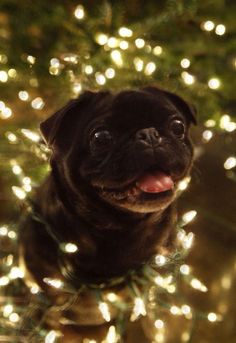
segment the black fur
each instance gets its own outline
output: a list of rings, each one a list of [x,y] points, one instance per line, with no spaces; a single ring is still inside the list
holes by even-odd
[[[35,201],[35,210],[62,242],[73,242],[80,248],[76,254],[62,254],[58,245],[48,232],[43,224],[37,222],[30,216],[22,229],[20,237],[23,257],[27,268],[43,289],[46,289],[42,278],[51,277],[67,278],[75,283],[82,279],[87,281],[98,282],[126,272],[130,269],[139,267],[170,242],[174,224],[173,203],[176,196],[176,185],[189,173],[192,163],[192,146],[189,139],[188,130],[191,123],[196,123],[193,109],[181,98],[169,92],[152,87],[147,87],[140,90],[129,90],[114,94],[110,92],[86,92],[77,99],[70,101],[67,105],[41,124],[41,129],[44,139],[52,150],[51,163],[52,171],[43,185],[38,189]],[[131,194],[130,189],[142,175],[156,170],[160,170],[171,176],[175,183],[175,189],[164,194]],[[176,118],[183,122],[186,131],[182,137],[176,136],[170,129],[170,123]],[[102,131],[106,138],[98,142],[95,132]]]

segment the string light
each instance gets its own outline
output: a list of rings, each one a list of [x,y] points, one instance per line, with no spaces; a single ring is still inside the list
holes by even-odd
[[[155,46],[152,51],[153,51],[153,54],[157,56],[161,55],[163,52],[163,48],[160,46]]]
[[[52,330],[49,332],[48,333],[45,338],[45,343],[52,343],[56,342],[56,341],[59,336],[57,332],[53,330]]]
[[[157,255],[155,258],[155,263],[159,266],[163,266],[166,262],[166,257],[162,255]]]
[[[47,284],[53,287],[58,289],[62,288],[64,284],[60,279],[44,278],[43,281]]]
[[[137,296],[134,300],[134,306],[132,314],[130,319],[132,322],[139,318],[141,316],[146,316],[146,310],[144,302],[142,298],[138,297]]]
[[[181,76],[183,80],[187,85],[191,85],[195,83],[195,77],[187,72],[185,72],[187,71],[183,72],[182,71]]]
[[[180,266],[180,272],[184,275],[189,275],[190,273],[190,267],[188,265],[184,264]]]
[[[135,59],[134,57],[134,61],[135,69],[139,72],[141,72],[143,70],[144,64],[143,60],[138,57],[136,57]]]
[[[123,50],[127,50],[129,47],[129,43],[128,42],[123,40],[123,41],[120,42],[119,47]]]
[[[9,305],[5,305],[3,311],[4,318],[5,317],[9,317],[9,316],[13,311],[13,305],[11,304],[7,304]]]
[[[84,70],[87,75],[91,75],[93,72],[93,67],[90,65],[86,65],[84,69]]]
[[[219,79],[217,78],[211,78],[208,82],[208,86],[209,88],[214,90],[219,88],[221,85],[221,83]]]
[[[138,38],[135,40],[135,44],[138,49],[140,49],[144,47],[145,46],[145,42],[144,39],[140,38]]]
[[[224,168],[227,170],[229,170],[235,167],[236,167],[236,158],[233,156],[229,157],[228,157],[224,163]]]
[[[45,105],[45,104],[42,98],[40,97],[36,97],[38,98],[33,99],[31,103],[32,108],[36,109],[37,110],[41,110]]]
[[[29,99],[29,93],[26,91],[20,91],[18,94],[20,100],[24,101],[28,101]]]
[[[4,276],[0,277],[0,286],[4,286],[8,285],[10,281],[8,277],[7,276]]]
[[[104,75],[100,73],[96,73],[95,76],[95,77],[97,84],[102,85],[104,85],[106,83],[106,79]]]
[[[207,142],[211,140],[213,136],[213,132],[209,130],[205,130],[202,135],[203,139],[203,140]]]
[[[8,81],[8,76],[7,72],[6,72],[2,70],[0,72],[0,82],[4,83]]]
[[[39,142],[41,138],[40,135],[35,132],[32,131],[27,129],[21,129],[21,131],[25,137],[26,136],[29,139],[33,141],[34,142]]]
[[[107,42],[108,47],[113,48],[115,48],[119,46],[119,41],[118,39],[114,37],[110,37]]]
[[[80,20],[84,19],[85,15],[84,7],[82,5],[78,5],[75,10],[74,12],[74,16],[79,20]]]
[[[105,72],[105,76],[109,79],[111,79],[115,77],[115,70],[112,68],[108,68]]]
[[[197,211],[196,210],[192,210],[187,212],[182,216],[182,220],[184,224],[185,225],[189,223],[196,217],[197,213]]]
[[[119,50],[113,50],[111,53],[111,57],[114,62],[118,67],[122,67],[123,65],[123,61],[121,53]]]
[[[27,62],[31,64],[35,64],[36,60],[37,59],[33,56],[31,55],[28,55],[26,61],[27,59]]]
[[[24,190],[21,188],[17,186],[12,186],[12,190],[14,194],[15,194],[18,199],[23,200],[26,198],[26,194]]]
[[[9,316],[9,320],[14,323],[18,322],[20,319],[19,315],[16,313],[11,313]]]
[[[190,60],[186,58],[185,58],[183,59],[182,59],[180,63],[181,67],[186,69],[189,68],[190,64]]]
[[[72,254],[77,252],[78,250],[78,248],[76,244],[72,243],[68,242],[70,243],[63,243],[61,246],[61,250],[65,252],[66,253]]]
[[[212,312],[208,314],[208,317],[207,317],[210,322],[215,322],[217,319],[217,315],[213,312]]]
[[[0,226],[0,236],[6,236],[8,233],[8,228],[6,226],[2,226],[1,228]]]
[[[18,267],[12,267],[9,274],[9,278],[13,280],[14,279],[20,278],[24,278],[24,274],[23,270],[22,270]]]
[[[117,342],[119,337],[118,337],[115,326],[110,326],[108,330],[108,332],[106,338],[106,343],[115,343]]]
[[[12,110],[8,107],[3,107],[5,108],[1,109],[0,116],[0,118],[5,119],[7,119],[11,117],[12,115]]]
[[[195,278],[193,278],[190,283],[191,286],[195,289],[203,292],[207,292],[208,289],[207,288],[201,281]]]
[[[108,35],[102,33],[98,33],[97,35],[96,33],[95,40],[98,44],[103,46],[104,45],[108,42]]]
[[[146,66],[144,72],[146,75],[152,75],[156,69],[156,64],[153,62],[149,62]]]
[[[164,324],[163,320],[158,319],[154,321],[156,322],[154,324],[157,329],[163,329],[164,328]]]
[[[188,176],[186,177],[178,183],[178,190],[182,191],[186,190],[191,180],[191,178],[192,177]]]
[[[132,37],[133,33],[134,32],[130,29],[126,27],[121,27],[118,32],[119,32],[119,34],[120,36],[125,38],[128,37]]]
[[[204,125],[209,128],[215,127],[216,123],[216,121],[212,119],[208,119],[205,123]]]
[[[110,292],[112,293],[108,293],[106,296],[107,300],[111,302],[114,302],[118,300],[118,296],[114,293]]]
[[[220,36],[224,35],[226,31],[226,29],[225,25],[221,24],[217,25],[215,29],[215,33]]]
[[[201,26],[203,30],[208,31],[212,31],[215,27],[215,25],[213,21],[208,20],[208,21],[203,22]]]
[[[105,321],[110,322],[111,318],[111,317],[108,305],[106,305],[108,304],[104,302],[100,302],[98,306],[99,309],[102,315],[105,320]]]
[[[8,70],[8,76],[13,79],[17,77],[17,71],[13,68],[12,68]]]

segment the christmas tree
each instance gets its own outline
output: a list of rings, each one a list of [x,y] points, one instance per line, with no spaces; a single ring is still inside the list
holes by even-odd
[[[106,342],[233,342],[235,336],[233,318],[235,314],[233,291],[235,268],[235,176],[236,158],[235,153],[236,125],[235,112],[236,28],[235,19],[236,3],[231,0],[207,0],[203,2],[196,0],[135,1],[72,1],[38,2],[2,0],[0,6],[0,86],[1,90],[0,113],[1,204],[0,209],[0,340],[6,342],[81,342],[85,343]],[[95,289],[99,310],[108,324],[98,328],[83,329],[68,325],[61,326],[45,324],[44,315],[55,316],[59,310],[46,303],[43,295],[36,286],[28,290],[24,283],[24,274],[18,266],[18,252],[17,235],[22,209],[27,210],[32,191],[48,173],[48,148],[42,143],[37,125],[70,99],[78,97],[85,89],[99,90],[104,89],[117,90],[140,87],[145,85],[158,85],[182,96],[197,108],[199,125],[193,133],[196,149],[196,159],[192,177],[181,184],[180,191],[186,191],[181,197],[179,209],[178,244],[176,252],[168,257],[160,255],[154,257],[152,264],[128,278],[127,286],[130,290],[128,300],[111,291],[111,285],[106,285],[105,289]],[[58,280],[47,280],[52,287],[67,290],[67,285],[60,284]],[[110,312],[113,307],[120,311],[116,322],[111,321]],[[192,244],[193,236],[192,232],[196,233],[195,242],[188,260],[184,260]],[[69,299],[64,305],[69,306],[76,293],[72,290]],[[67,253],[73,253],[74,246],[66,246]]]

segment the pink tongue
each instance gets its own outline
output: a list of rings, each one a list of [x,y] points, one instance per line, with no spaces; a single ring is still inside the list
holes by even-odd
[[[156,171],[158,172],[144,174],[137,182],[136,184],[138,188],[139,188],[144,192],[153,193],[157,193],[166,191],[171,189],[174,187],[174,183],[171,177],[167,175],[160,171]]]

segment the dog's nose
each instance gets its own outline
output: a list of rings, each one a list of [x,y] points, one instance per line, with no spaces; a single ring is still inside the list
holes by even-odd
[[[158,132],[154,127],[149,127],[151,128],[140,129],[142,130],[137,131],[135,137],[137,141],[141,141],[143,143],[150,145],[154,145],[161,142],[161,137]]]

